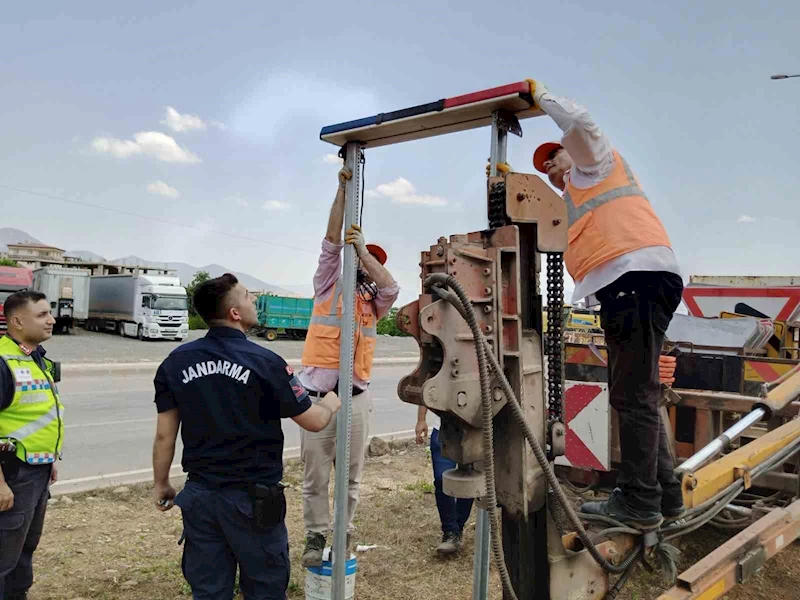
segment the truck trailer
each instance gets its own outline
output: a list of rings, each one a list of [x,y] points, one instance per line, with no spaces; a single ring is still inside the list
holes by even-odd
[[[4,312],[4,304],[7,297],[13,293],[30,289],[32,282],[32,273],[29,269],[20,267],[0,266],[0,333],[4,333],[7,329],[6,319]]]
[[[33,272],[33,282],[32,289],[44,293],[51,306],[51,312],[56,321],[54,332],[70,333],[72,328],[85,322],[88,318],[91,271],[87,270],[52,266],[38,269]]]
[[[94,331],[108,331],[124,336],[137,337],[141,340],[148,339],[171,339],[181,341],[188,335],[188,306],[186,289],[181,285],[178,277],[169,276],[131,275],[92,276],[91,280],[87,329]]]

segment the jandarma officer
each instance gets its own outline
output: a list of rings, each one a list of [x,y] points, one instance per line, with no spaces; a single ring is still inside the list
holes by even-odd
[[[286,362],[274,353],[246,339],[245,332],[258,322],[253,298],[233,275],[227,274],[200,284],[193,298],[194,307],[211,329],[204,338],[179,346],[159,367],[154,383],[158,419],[153,454],[155,501],[160,511],[169,510],[173,502],[181,508],[184,526],[183,572],[197,600],[231,600],[237,567],[240,571],[240,587],[246,600],[284,599],[290,576],[287,529],[284,524],[286,509],[281,479],[283,472],[283,436],[280,419],[291,418],[302,428],[314,432],[325,428],[341,405],[333,392],[314,405]],[[189,477],[180,495],[170,486],[169,477],[179,425],[184,446],[182,464]]]

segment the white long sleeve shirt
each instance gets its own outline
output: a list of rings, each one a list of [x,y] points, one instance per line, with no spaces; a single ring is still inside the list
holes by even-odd
[[[561,143],[573,160],[574,166],[565,175],[565,184],[569,181],[576,188],[585,189],[595,186],[608,176],[614,165],[613,149],[608,139],[593,120],[586,109],[570,99],[554,96],[548,92],[543,95],[540,101],[541,109],[552,118],[563,132]],[[629,271],[663,271],[681,275],[679,265],[671,248],[664,246],[652,246],[626,253],[593,269],[581,281],[575,281],[572,303],[585,299],[588,307],[597,306],[596,292],[612,283]]]

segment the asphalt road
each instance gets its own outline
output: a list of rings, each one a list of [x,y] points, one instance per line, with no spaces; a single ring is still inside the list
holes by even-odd
[[[56,335],[44,344],[49,357],[65,364],[84,363],[129,363],[161,361],[181,343],[167,340],[151,340],[141,341],[108,333],[89,332],[82,329],[75,329],[71,335]],[[380,336],[375,353],[376,358],[392,357],[407,357],[416,358],[419,354],[417,343],[413,338]],[[287,360],[297,360],[302,356],[303,341],[278,340],[270,343],[256,336],[253,341],[277,353]],[[191,331],[188,338],[182,343],[196,339],[205,335],[206,331]]]
[[[152,376],[130,375],[109,379],[101,377],[71,378],[58,385],[65,408],[65,423],[64,460],[59,463],[59,483],[54,487],[53,492],[77,491],[98,486],[150,480],[151,454],[156,418],[153,396]],[[412,365],[374,367],[371,387],[374,405],[370,433],[379,436],[400,431],[414,430],[416,407],[402,402],[396,395],[397,381],[414,369]],[[299,428],[292,420],[283,420],[286,455],[298,455],[291,450],[300,446]],[[174,463],[180,463],[181,449],[179,444]],[[178,467],[172,474],[181,474]]]

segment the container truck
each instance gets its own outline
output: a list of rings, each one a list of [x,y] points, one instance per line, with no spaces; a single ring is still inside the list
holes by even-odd
[[[173,339],[181,341],[188,335],[188,306],[186,289],[181,285],[178,276],[132,275],[121,275],[93,276],[91,279],[87,328],[92,331],[108,331],[124,336],[137,337],[141,340],[148,339]]]
[[[7,329],[6,320],[4,312],[4,304],[7,297],[16,292],[30,289],[32,282],[32,273],[29,269],[20,267],[0,266],[0,333],[4,333]]]
[[[270,341],[274,341],[281,335],[294,339],[304,339],[308,329],[313,308],[314,299],[266,295],[258,296],[256,304],[258,313],[258,334]]]
[[[91,274],[89,270],[52,266],[38,269],[33,272],[33,280],[32,289],[44,293],[50,303],[52,315],[56,321],[54,332],[70,333],[72,328],[85,322],[88,318],[89,304],[90,278]]]

